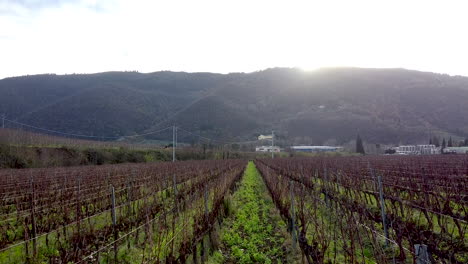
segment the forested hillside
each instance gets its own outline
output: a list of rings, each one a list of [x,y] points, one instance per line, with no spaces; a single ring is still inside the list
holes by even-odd
[[[134,72],[112,72],[95,74],[59,75],[41,75],[6,78],[0,81],[0,114],[5,112],[7,119],[40,127],[72,133],[106,136],[115,136],[139,133],[169,126],[173,124],[208,137],[229,140],[250,140],[260,133],[267,133],[273,128],[283,142],[301,144],[343,143],[355,138],[358,132],[365,141],[376,143],[423,143],[432,135],[463,137],[468,136],[468,78],[398,69],[333,68],[307,72],[298,69],[276,68],[257,72],[224,74],[169,72],[142,73]],[[170,134],[146,136],[152,139],[168,138]],[[193,140],[188,135],[181,134],[179,140],[189,142]],[[19,127],[7,122],[8,127]]]

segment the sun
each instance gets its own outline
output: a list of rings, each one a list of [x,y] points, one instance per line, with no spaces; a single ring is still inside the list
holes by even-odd
[[[302,70],[303,71],[308,72],[315,71],[321,68],[323,68],[323,66],[299,66],[298,68]]]

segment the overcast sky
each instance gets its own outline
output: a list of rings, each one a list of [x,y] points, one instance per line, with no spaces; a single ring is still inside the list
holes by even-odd
[[[196,72],[200,71],[219,72],[249,72],[272,67],[300,67],[306,69],[333,66],[384,67],[398,67],[468,76],[468,1],[388,0],[301,1],[247,0],[224,1],[190,0],[186,1],[172,0],[159,1],[116,0],[0,0],[0,77],[45,73],[87,73],[118,70],[136,70],[142,72],[165,70]]]

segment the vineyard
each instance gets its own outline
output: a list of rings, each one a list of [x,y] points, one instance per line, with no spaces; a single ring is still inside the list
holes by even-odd
[[[468,156],[425,156],[403,157],[374,156],[370,157],[329,157],[258,159],[249,163],[245,160],[187,161],[39,169],[0,170],[0,263],[204,263],[285,263],[468,263]]]
[[[0,263],[34,263],[38,262],[63,263],[94,263],[98,262],[111,263],[115,262],[152,263],[162,260],[170,262],[184,262],[202,237],[208,231],[222,211],[223,199],[226,194],[242,174],[246,162],[238,160],[228,161],[208,161],[146,164],[142,165],[125,165],[80,167],[61,169],[1,170],[1,176]]]
[[[418,258],[418,263],[468,263],[468,238],[467,234],[468,220],[468,157],[462,156],[381,157],[352,157],[330,158],[258,160],[257,165],[262,174],[277,207],[296,235],[301,249],[309,263],[411,263]],[[416,247],[423,247],[423,251],[430,255],[424,258]]]

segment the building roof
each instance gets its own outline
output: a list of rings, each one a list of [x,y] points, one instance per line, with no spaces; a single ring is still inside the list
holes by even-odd
[[[464,150],[468,151],[468,146],[465,146],[461,147],[446,147],[445,150]]]
[[[305,149],[309,149],[326,150],[333,150],[342,148],[343,147],[329,146],[291,146],[292,149],[301,150]]]

